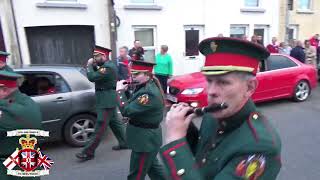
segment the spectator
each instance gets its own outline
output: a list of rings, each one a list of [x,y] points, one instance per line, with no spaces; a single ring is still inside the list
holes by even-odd
[[[128,57],[128,47],[124,46],[123,46],[119,48],[119,55],[116,60],[117,61],[118,75],[118,80],[125,80],[129,79],[129,72],[130,74],[129,67],[129,63],[131,59],[129,55]]]
[[[277,38],[275,37],[272,38],[272,43],[268,45],[267,45],[266,49],[267,48],[270,53],[279,53],[279,46],[277,44]]]
[[[313,45],[312,47],[309,40],[305,40],[305,47],[304,51],[305,53],[306,59],[305,63],[307,64],[311,64],[312,65],[316,68],[317,68],[316,51],[316,49]]]
[[[263,41],[263,40],[262,36],[258,35],[257,37],[257,41],[260,45],[264,46]]]
[[[134,42],[134,46],[131,50],[130,48],[129,55],[130,56],[132,60],[144,60],[143,57],[144,53],[144,49],[143,49],[140,41],[139,40],[135,40]]]
[[[156,65],[154,71],[156,76],[159,80],[161,84],[163,91],[166,92],[167,88],[167,82],[170,76],[171,78],[173,69],[172,64],[172,60],[171,56],[167,53],[168,49],[168,46],[166,45],[162,45],[161,47],[161,51],[160,53],[156,55]]]
[[[302,42],[301,41],[297,41],[296,44],[296,46],[291,50],[290,55],[292,57],[298,60],[303,63],[305,63],[305,54]]]
[[[320,57],[320,46],[318,46],[317,49],[317,64],[319,67]]]
[[[258,43],[258,40],[256,35],[253,35],[251,38],[251,42],[256,43]]]
[[[290,55],[291,48],[290,45],[289,47],[287,43],[283,42],[282,41],[279,45],[279,53],[281,54]]]
[[[37,86],[36,77],[34,75],[30,74],[31,75],[25,75],[25,79],[22,84],[19,88],[19,89],[21,92],[22,93],[27,94],[25,95],[31,96],[38,95],[38,91]]]
[[[310,45],[315,47],[316,49],[319,45],[319,34],[315,34],[311,39],[310,37]]]
[[[246,35],[242,35],[241,38],[243,40],[248,40],[248,37]]]
[[[52,94],[56,92],[55,89],[54,85],[53,85],[47,77],[40,77],[38,78],[37,79],[37,87],[38,93],[36,94],[40,95],[47,94]]]

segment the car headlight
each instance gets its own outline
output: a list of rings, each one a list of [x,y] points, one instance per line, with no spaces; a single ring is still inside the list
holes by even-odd
[[[189,89],[182,90],[184,91],[180,94],[187,95],[193,95],[198,94],[202,92],[204,88],[191,88]]]

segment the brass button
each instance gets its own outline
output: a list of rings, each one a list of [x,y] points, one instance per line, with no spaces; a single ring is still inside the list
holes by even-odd
[[[176,151],[172,151],[168,154],[172,157],[174,157],[176,155]]]
[[[122,96],[120,96],[120,99],[122,99]]]
[[[216,146],[216,144],[212,144],[212,146],[210,147],[215,148]]]
[[[220,135],[224,133],[225,132],[221,130],[217,132],[220,134]]]
[[[203,158],[202,161],[203,164],[206,163],[206,158]]]
[[[198,138],[200,141],[201,137],[201,136],[199,136]]]
[[[126,103],[122,102],[121,104],[124,105]]]
[[[121,94],[121,91],[118,91],[118,94]]]
[[[254,120],[258,119],[258,114],[254,114],[253,117],[253,119],[256,119]]]
[[[180,176],[181,176],[185,173],[185,169],[181,169],[177,171],[177,175]]]

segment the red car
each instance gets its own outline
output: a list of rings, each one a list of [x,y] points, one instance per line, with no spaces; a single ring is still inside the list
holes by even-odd
[[[252,97],[254,102],[261,102],[284,98],[292,98],[296,101],[304,101],[309,97],[311,90],[317,87],[317,71],[313,66],[304,64],[293,58],[292,57],[280,54],[271,54],[271,56],[260,64],[260,70],[257,74],[257,78],[259,82],[258,87]],[[176,76],[169,81],[167,99],[172,102],[185,102],[194,107],[202,107],[207,105],[206,80],[201,72],[194,73],[178,76]]]

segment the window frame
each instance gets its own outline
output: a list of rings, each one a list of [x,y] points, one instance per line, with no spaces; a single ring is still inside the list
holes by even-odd
[[[288,28],[293,30],[293,39],[298,39],[299,37],[298,38],[299,32],[299,25],[297,24],[290,24]],[[289,37],[289,34],[288,35]]]
[[[136,30],[143,29],[152,29],[153,35],[153,46],[143,46],[145,45],[141,42],[142,44],[142,46],[145,51],[152,50],[154,51],[154,54],[153,61],[151,61],[147,59],[146,60],[146,61],[155,62],[155,57],[157,53],[157,26],[155,25],[134,25],[132,26],[133,32],[133,39],[136,40],[135,33]],[[138,40],[142,41],[140,39]]]
[[[205,33],[205,26],[201,24],[197,25],[187,24],[188,25],[183,25],[183,29],[184,33],[183,35],[184,39],[183,46],[184,47],[183,54],[184,58],[186,58],[186,60],[194,60],[201,56],[202,56],[200,52],[199,51],[198,49],[198,55],[187,55],[186,40],[187,40],[186,37],[186,31],[189,30],[198,30],[199,32],[198,36],[198,40],[199,42],[195,43],[198,45],[200,42],[204,37]]]
[[[232,34],[231,33],[231,29],[234,28],[245,28],[245,34],[242,35],[248,36],[249,34],[249,25],[247,24],[230,24],[229,30],[229,34],[230,38]]]
[[[35,75],[37,77],[44,77],[48,75],[52,76],[53,78],[53,82],[52,82],[55,88],[56,88],[56,76],[58,76],[63,80],[66,85],[68,89],[68,91],[66,92],[57,92],[50,94],[46,94],[38,95],[40,94],[29,96],[31,95],[27,95],[27,96],[32,97],[40,97],[50,95],[54,95],[67,93],[71,93],[72,91],[71,87],[70,86],[63,76],[55,72],[41,71],[18,71],[16,72],[22,75],[23,75],[23,79],[19,85],[19,89],[21,86],[25,79],[24,80],[25,75]]]
[[[153,5],[157,4],[157,0],[153,0],[153,2],[132,2],[135,0],[129,0],[129,4],[136,5]]]
[[[257,8],[261,7],[261,0],[256,0],[257,2],[257,6],[249,6],[245,3],[247,3],[247,0],[242,1],[244,2],[244,7],[247,8]]]
[[[309,2],[309,7],[305,9],[306,8],[301,8],[301,1],[300,3],[301,0],[296,1],[298,2],[297,8],[298,7],[297,9],[300,11],[312,11],[313,9],[313,0],[308,0]]]
[[[46,3],[80,3],[80,0],[45,0]]]

